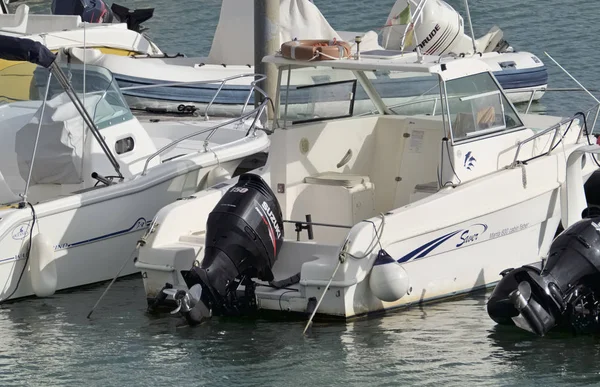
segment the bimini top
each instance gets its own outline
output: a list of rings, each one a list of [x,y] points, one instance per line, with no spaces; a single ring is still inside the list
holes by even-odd
[[[456,79],[469,75],[492,71],[484,61],[477,59],[477,56],[465,58],[445,57],[426,55],[421,56],[422,60],[420,63],[416,53],[404,53],[392,50],[374,50],[362,52],[359,60],[353,58],[330,60],[318,60],[312,61],[292,59],[286,59],[280,54],[265,56],[262,62],[275,64],[276,66],[309,67],[323,67],[337,69],[364,71],[386,70],[390,71],[415,72],[438,74],[444,80]]]

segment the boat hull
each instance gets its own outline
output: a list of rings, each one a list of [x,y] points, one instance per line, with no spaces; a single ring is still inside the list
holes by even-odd
[[[391,246],[385,250],[401,264],[409,279],[409,293],[394,302],[385,302],[378,299],[369,288],[369,276],[354,284],[343,280],[333,281],[318,310],[318,314],[348,318],[450,298],[492,286],[501,279],[500,272],[508,267],[516,267],[539,260],[548,249],[555,235],[560,219],[560,210],[557,198],[558,190],[554,190],[497,212],[486,214],[451,227],[434,231]],[[266,286],[258,287],[256,291],[259,308],[267,310],[307,313],[310,298],[319,299],[327,280],[300,283],[296,292],[285,289],[274,289]],[[334,272],[329,258],[329,263],[321,262],[322,270]],[[465,242],[469,237],[478,234],[475,241]],[[409,251],[409,254],[395,253],[394,251]]]
[[[137,258],[135,246],[149,226],[156,212],[165,205],[194,192],[195,185],[190,189],[190,181],[197,181],[216,166],[211,166],[191,168],[161,182],[154,184],[138,193],[124,192],[108,199],[95,201],[88,204],[81,204],[85,201],[80,194],[53,201],[34,204],[36,215],[34,234],[43,233],[53,246],[53,256],[57,274],[57,290],[67,289],[109,280],[115,276],[120,267],[124,266],[119,276],[125,276],[140,272],[133,264]],[[11,212],[0,221],[0,285],[1,283],[0,299],[4,300],[9,296],[13,299],[35,295],[32,286],[27,263],[27,258],[32,216],[31,208],[28,207]],[[233,172],[242,159],[220,163],[220,167]],[[18,281],[22,271],[22,280]]]

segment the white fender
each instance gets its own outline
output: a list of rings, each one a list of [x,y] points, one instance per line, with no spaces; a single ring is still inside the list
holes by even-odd
[[[574,150],[568,157],[567,162],[565,181],[562,187],[561,202],[561,220],[565,229],[571,226],[582,219],[582,214],[587,205],[587,201],[584,190],[584,185],[582,171],[584,165],[581,161],[591,162],[590,160],[582,159],[587,153],[594,154],[600,154],[600,147],[595,144],[590,145],[583,145]]]
[[[374,265],[369,276],[369,286],[373,294],[379,299],[386,302],[393,302],[398,300],[408,292],[409,288],[409,278],[404,268],[396,262],[392,262],[379,265]]]
[[[52,296],[55,292],[57,287],[57,272],[54,260],[54,249],[48,238],[43,233],[39,233],[32,237],[32,245],[30,250],[29,265],[30,275],[32,288],[37,297],[42,297]]]

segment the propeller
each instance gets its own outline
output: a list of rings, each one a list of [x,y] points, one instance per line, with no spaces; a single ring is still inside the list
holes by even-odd
[[[171,314],[175,314],[179,313],[186,314],[196,322],[200,322],[212,316],[212,311],[208,310],[201,300],[202,291],[202,287],[200,284],[196,284],[187,291],[179,289],[163,289],[163,293],[167,294],[167,296],[170,296],[177,302],[177,308],[170,312]]]

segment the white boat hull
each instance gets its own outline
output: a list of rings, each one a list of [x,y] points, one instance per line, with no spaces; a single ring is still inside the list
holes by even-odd
[[[129,260],[119,276],[124,276],[139,272],[134,265],[136,243],[146,230],[157,211],[165,205],[193,192],[186,186],[186,182],[208,173],[214,166],[193,169],[135,194],[125,194],[87,205],[81,205],[81,195],[77,195],[55,201],[34,205],[37,216],[33,234],[42,233],[52,242],[54,249],[54,260],[57,272],[57,290],[66,289],[108,280],[114,277],[125,260]],[[27,207],[4,216],[0,222],[0,250],[2,254],[0,258],[0,299],[4,299],[14,290],[21,272],[26,262],[31,220],[31,209]],[[34,295],[28,270],[26,269],[16,292],[12,295],[11,299]],[[241,160],[237,160],[220,166],[233,170]]]
[[[318,313],[331,316],[350,317],[444,299],[492,286],[501,279],[500,272],[508,267],[516,267],[540,260],[551,244],[560,220],[560,211],[556,199],[557,191],[551,191],[502,211],[479,217],[446,229],[436,231],[399,243],[397,249],[405,251],[426,250],[425,245],[446,235],[455,234],[426,256],[401,264],[409,278],[409,292],[396,302],[382,302],[369,289],[369,277],[364,278],[361,282],[348,286],[348,280],[341,278],[333,281],[319,308]],[[260,309],[306,313],[308,301],[312,296],[319,299],[328,280],[321,280],[298,286],[298,292],[292,292],[288,289],[275,289],[268,287],[258,287],[256,291]],[[484,233],[479,235],[478,240],[459,247],[462,233],[466,231],[476,232],[485,229]],[[325,276],[336,267],[330,261],[320,263]],[[502,236],[490,238],[490,234],[497,233],[509,230]],[[388,253],[395,247],[389,247]]]

